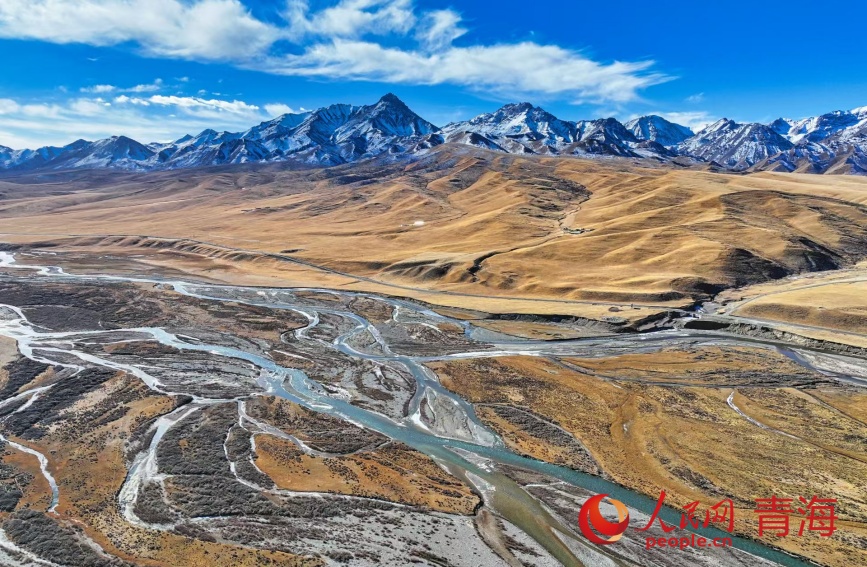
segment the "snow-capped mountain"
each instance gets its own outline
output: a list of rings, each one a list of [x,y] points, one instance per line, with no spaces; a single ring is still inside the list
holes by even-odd
[[[613,118],[570,122],[529,103],[508,104],[495,111],[466,121],[450,123],[441,129],[417,115],[393,94],[387,94],[374,104],[362,106],[335,104],[313,111],[283,115],[241,132],[219,132],[210,129],[166,143],[143,144],[121,135],[93,142],[79,140],[63,147],[46,146],[35,150],[14,150],[0,145],[0,171],[21,172],[45,169],[108,168],[140,171],[261,162],[294,162],[326,167],[386,155],[393,159],[425,152],[444,143],[467,145],[498,152],[569,156],[605,156],[662,161],[678,160],[679,165],[706,162],[736,171],[774,170],[819,173],[867,173],[867,106],[798,120],[780,118],[769,124],[741,123],[724,118],[696,132],[652,114],[633,119],[624,124]]]
[[[228,163],[243,163],[243,161],[234,161],[226,157],[235,153],[238,148],[243,148],[244,144],[238,144],[243,134],[224,131],[220,132],[210,129],[206,129],[196,136],[186,135],[173,143],[161,145],[153,144],[149,147],[157,152],[156,163],[164,167],[180,168],[185,167],[194,167],[200,165],[218,165]],[[265,151],[264,153],[256,151],[255,154],[267,156],[269,152]]]
[[[192,167],[203,164],[214,165],[249,163],[263,161],[270,156],[271,152],[258,141],[245,139],[241,137],[227,137],[217,137],[214,142],[196,145],[195,143],[185,145],[179,149],[177,153],[168,155],[163,163],[170,163],[172,167]]]
[[[46,168],[55,169],[92,168],[112,168],[134,170],[148,169],[150,160],[154,155],[153,150],[125,136],[116,136],[93,142],[78,140],[61,148],[47,146],[34,150],[22,150],[13,152],[6,164],[7,168],[14,168],[22,170],[29,170]]]
[[[505,148],[494,142],[490,139],[478,133],[469,131],[454,131],[448,135],[448,138],[443,138],[443,143],[446,141],[453,143],[465,145],[469,145],[494,151],[507,152]],[[520,146],[523,151],[530,152],[524,146]]]
[[[298,127],[310,114],[308,111],[307,113],[285,114],[270,121],[264,122],[248,130],[241,135],[242,138],[258,141],[271,150],[279,149],[283,150],[287,149],[282,142],[294,128]]]
[[[627,121],[624,125],[638,140],[657,142],[663,146],[670,147],[674,146],[693,136],[694,132],[690,128],[673,123],[657,115],[647,115]]]
[[[437,127],[418,116],[394,95],[387,94],[374,105],[360,106],[336,104],[310,112],[283,115],[273,120],[262,123],[242,133],[216,132],[208,129],[194,138],[186,137],[160,150],[162,167],[184,167],[260,161],[278,161],[293,160],[322,165],[335,165],[375,156],[387,151],[403,151],[428,134],[438,131]]]
[[[49,163],[54,169],[80,168],[114,167],[126,169],[145,169],[147,161],[155,154],[149,148],[136,141],[124,136],[115,136],[110,138],[96,141],[80,143],[77,148],[62,152]]]
[[[699,131],[693,136],[680,143],[677,147],[677,153],[716,163],[731,169],[740,170],[746,169],[772,156],[791,149],[794,144],[779,134],[771,126],[755,123],[739,124],[732,120],[723,118]]]
[[[393,94],[386,94],[375,104],[370,106],[334,105],[312,112],[287,133],[282,143],[285,147],[279,149],[274,141],[270,142],[275,150],[282,150],[284,156],[295,156],[309,162],[325,164],[339,164],[375,156],[385,152],[402,152],[423,137],[439,131],[437,127],[418,116]]]
[[[19,150],[13,150],[8,158],[3,164],[3,168],[35,169],[41,167],[50,162],[59,155],[65,151],[73,150],[88,142],[79,140],[64,147],[47,146],[33,150],[29,149]]]
[[[641,144],[627,128],[613,117],[589,121],[581,121],[576,124],[578,135],[578,142],[572,153],[583,153],[609,155],[627,157],[650,157],[636,151]],[[653,149],[665,151],[661,147]]]
[[[0,149],[0,166],[17,171],[40,168],[61,169],[106,167],[131,170],[166,169],[270,161],[292,160],[321,165],[334,165],[372,157],[386,152],[397,153],[415,151],[443,143],[443,138],[430,137],[440,130],[413,112],[393,94],[386,94],[374,105],[360,106],[336,104],[311,112],[284,115],[251,128],[245,132],[219,132],[208,129],[195,136],[187,135],[171,143],[153,143],[146,146],[123,136],[92,142],[80,140],[62,148],[47,147],[36,150],[13,151],[7,148]]]
[[[814,117],[798,120],[777,119],[770,125],[773,129],[793,143],[793,147],[774,156],[769,157],[765,162],[757,164],[756,169],[772,169],[780,171],[796,171],[814,173],[867,173],[867,106],[847,111],[836,111]]]
[[[464,143],[480,147],[521,154],[582,155],[586,154],[628,157],[646,157],[667,155],[667,151],[658,144],[645,144],[616,119],[611,118],[574,122],[562,120],[541,108],[528,103],[506,104],[493,113],[486,113],[467,121],[448,124],[442,129],[447,142]]]
[[[448,142],[475,136],[473,145],[496,146],[511,153],[559,153],[578,140],[576,123],[561,120],[539,107],[525,102],[506,105],[494,112],[480,115],[468,121],[447,124],[442,130]]]
[[[779,133],[791,141],[796,143],[805,140],[811,142],[820,142],[857,124],[861,120],[855,114],[845,111],[835,111],[830,113],[797,121],[789,121],[781,118],[773,123],[779,127],[790,126],[787,130]]]

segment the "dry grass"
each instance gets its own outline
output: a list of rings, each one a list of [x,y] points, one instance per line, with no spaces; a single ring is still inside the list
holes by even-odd
[[[799,377],[806,381],[817,377],[788,359],[778,355],[772,355],[766,350],[741,347],[709,347],[689,349],[668,348],[654,354],[628,354],[610,358],[564,358],[563,360],[590,373],[614,380],[640,380],[646,383],[672,383],[714,385],[726,385],[735,381],[748,382],[754,385],[774,385],[778,380]],[[773,368],[767,368],[768,360],[773,360]]]
[[[735,311],[735,315],[746,317],[779,321],[839,330],[867,334],[867,281],[830,284],[815,288],[799,289],[763,296],[751,301]]]
[[[611,331],[603,327],[595,327],[543,322],[500,320],[477,320],[472,323],[478,327],[518,337],[539,340],[557,340],[581,338],[600,336],[611,334]],[[654,311],[646,309],[636,309],[613,313],[607,310],[598,314],[594,319],[601,319],[614,316],[621,317],[631,321],[642,318]],[[585,312],[585,316],[589,317],[590,313]]]
[[[403,444],[390,442],[383,436],[308,410],[290,401],[272,397],[261,397],[247,404],[251,416],[265,420],[308,445],[331,455],[326,457],[307,455],[290,440],[264,434],[256,436],[256,465],[281,488],[297,491],[325,492],[374,498],[454,513],[471,514],[479,501],[470,488],[444,471],[429,457]]]
[[[690,298],[721,286],[741,285],[808,269],[825,261],[816,250],[830,250],[845,262],[861,258],[867,235],[867,180],[851,177],[762,174],[743,176],[631,166],[621,162],[507,156],[444,146],[420,162],[294,172],[271,167],[165,172],[146,175],[101,175],[97,180],[80,173],[51,184],[0,183],[7,196],[0,207],[6,241],[60,240],[61,234],[132,234],[194,239],[213,244],[164,249],[149,261],[224,280],[263,284],[343,286],[416,297],[438,304],[500,312],[573,313],[587,309],[575,301],[670,306],[688,303]],[[154,241],[131,239],[77,241],[76,245],[139,254]],[[287,251],[285,255],[351,275],[329,273],[259,255]],[[475,294],[483,298],[444,295],[440,292]],[[525,302],[522,298],[544,299],[548,302]]]
[[[380,499],[450,513],[471,514],[480,500],[467,487],[444,472],[427,456],[404,446],[391,444],[353,455],[323,458],[306,455],[292,442],[280,438],[263,435],[257,437],[257,466],[274,480],[278,487],[299,492],[324,492]]]
[[[790,332],[812,338],[863,347],[867,346],[867,270],[862,263],[854,267],[840,270],[802,275],[726,291],[719,295],[719,299],[723,304],[718,313],[769,323]]]
[[[13,339],[5,337],[0,337],[0,385],[5,385],[6,381],[8,378],[6,371],[3,367],[17,358],[18,355],[17,342]]]

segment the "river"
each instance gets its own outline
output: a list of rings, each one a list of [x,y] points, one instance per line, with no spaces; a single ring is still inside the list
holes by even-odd
[[[299,369],[287,368],[262,355],[231,347],[204,343],[157,328],[144,327],[110,331],[87,331],[91,335],[123,333],[186,351],[197,351],[248,362],[261,370],[259,384],[264,391],[292,401],[317,412],[326,413],[380,433],[423,452],[484,495],[487,505],[524,531],[564,565],[582,565],[581,561],[556,533],[568,533],[568,529],[520,485],[496,470],[499,463],[534,471],[596,493],[607,493],[633,509],[650,514],[656,501],[602,478],[518,455],[506,448],[501,439],[477,418],[471,404],[444,388],[425,363],[438,360],[502,356],[603,356],[650,351],[679,344],[757,344],[767,348],[786,349],[793,360],[810,369],[859,382],[867,377],[862,360],[817,352],[806,352],[794,346],[705,331],[677,330],[550,342],[509,338],[439,314],[411,302],[363,293],[310,289],[304,291],[370,298],[393,306],[395,319],[400,311],[415,313],[431,320],[459,325],[470,340],[479,341],[479,349],[437,356],[412,356],[394,353],[373,325],[355,312],[293,303],[295,290],[213,285],[182,281],[102,275],[71,275],[56,267],[19,265],[12,254],[0,251],[0,267],[33,271],[35,277],[67,282],[74,280],[149,283],[172,287],[176,292],[208,301],[244,303],[272,309],[287,309],[303,314],[310,324],[294,333],[298,340],[325,342],[308,336],[324,314],[346,318],[356,325],[327,345],[344,356],[403,366],[415,377],[417,387],[405,418],[397,419],[357,406],[342,397],[333,395]],[[67,339],[82,333],[51,333],[32,327],[21,311],[7,305],[14,314],[0,321],[0,334],[15,339],[25,357],[62,366],[70,366],[69,356],[89,363],[131,372],[155,390],[171,394],[185,392],[167,392],[143,369],[119,365],[75,349]],[[128,520],[136,522],[132,509],[143,475],[155,475],[154,450],[167,429],[193,410],[163,417],[149,449],[138,456],[119,495],[119,503]],[[735,548],[785,566],[802,567],[809,563],[751,540],[733,537]],[[420,417],[424,400],[431,407],[449,407],[449,427],[436,427]],[[354,346],[353,340],[366,333],[379,348],[365,349]],[[730,537],[729,533],[710,528],[693,530],[707,537]],[[680,512],[664,508],[662,518],[671,523],[679,523]],[[46,476],[57,490],[41,454],[37,454]],[[855,369],[854,374],[839,373],[840,366]],[[54,360],[46,357],[52,352],[65,355]],[[196,405],[216,401],[198,397]],[[604,549],[594,548],[593,553],[608,554]]]

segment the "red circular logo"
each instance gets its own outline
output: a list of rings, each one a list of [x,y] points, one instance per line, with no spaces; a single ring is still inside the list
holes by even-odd
[[[581,508],[578,515],[578,521],[581,532],[592,542],[601,545],[611,544],[619,540],[629,525],[629,513],[625,505],[619,501],[609,498],[607,494],[599,494],[588,499]],[[615,507],[618,517],[618,522],[610,522],[603,517],[599,508],[601,501],[606,498]]]

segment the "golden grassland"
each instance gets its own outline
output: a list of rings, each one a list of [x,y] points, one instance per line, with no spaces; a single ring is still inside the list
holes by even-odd
[[[753,386],[761,385],[772,386],[775,378],[788,378],[799,376],[805,379],[816,378],[813,374],[782,356],[770,356],[766,350],[743,347],[724,347],[686,348],[668,347],[655,355],[641,354],[627,354],[610,358],[582,358],[566,357],[561,360],[586,373],[614,380],[638,380],[648,384],[659,383],[714,385],[727,385],[739,382],[747,382]],[[766,366],[771,359],[775,367],[769,370]]]
[[[5,337],[0,337],[0,383],[5,384],[8,379],[6,372],[3,367],[17,358],[18,354],[17,343],[15,340]]]
[[[812,327],[847,333],[867,334],[867,269],[852,269],[835,272],[830,272],[749,287],[724,293],[722,298],[731,302],[725,306],[725,312],[735,316]]]
[[[529,432],[497,414],[493,407],[481,405],[476,408],[477,415],[500,435],[508,447],[519,454],[531,456],[536,459],[588,472],[599,473],[595,467],[588,467],[586,460],[582,458],[582,454],[576,451],[574,447],[551,442]]]
[[[668,307],[687,304],[695,297],[722,286],[741,285],[808,269],[819,250],[830,250],[846,263],[861,258],[867,220],[867,180],[853,176],[837,177],[769,173],[734,175],[633,165],[628,162],[507,156],[483,151],[445,146],[420,161],[398,164],[368,164],[321,170],[289,171],[275,166],[154,173],[145,175],[80,173],[21,185],[14,180],[0,181],[3,240],[22,242],[46,241],[116,254],[150,254],[148,261],[223,280],[268,285],[315,285],[359,289],[415,297],[438,304],[497,312],[580,314],[589,310],[598,319],[611,304]],[[146,239],[64,239],[68,235],[120,235],[197,240],[196,245]],[[262,253],[283,255],[315,266],[296,264]]]
[[[291,441],[267,435],[257,436],[257,466],[272,479],[279,488],[302,492],[323,492],[379,499],[450,513],[472,514],[480,499],[457,479],[450,478],[428,457],[407,447],[390,443],[371,450],[346,456],[324,457],[306,455]]]
[[[773,327],[779,330],[814,339],[867,348],[867,263],[862,262],[853,267],[837,270],[805,274],[724,291],[716,297],[722,306],[717,310],[717,314]]]
[[[609,330],[604,329],[564,324],[558,325],[545,322],[502,320],[474,320],[473,324],[478,327],[514,336],[538,340],[557,340],[593,337],[611,334]],[[633,320],[647,316],[653,311],[646,309],[637,309],[614,312],[607,310],[604,314],[600,313],[597,317],[589,317],[593,319],[602,319],[606,317],[616,316],[620,317],[625,315],[624,319]],[[585,312],[585,316],[590,316],[589,312]]]
[[[675,506],[698,500],[707,507],[729,496],[735,501],[738,533],[756,536],[754,500],[775,494],[781,497],[838,497],[839,530],[833,538],[806,537],[768,538],[768,542],[836,567],[863,564],[867,558],[867,504],[863,485],[867,474],[867,425],[857,417],[867,401],[863,391],[826,384],[805,390],[786,387],[714,387],[715,373],[721,355],[727,358],[727,368],[756,373],[761,380],[785,378],[793,369],[784,358],[773,353],[736,349],[717,353],[707,360],[699,350],[689,353],[664,351],[659,353],[572,362],[617,375],[647,376],[667,368],[668,380],[707,381],[707,386],[662,387],[651,382],[643,383],[599,378],[547,359],[510,357],[493,360],[457,361],[431,363],[445,385],[475,403],[498,403],[530,408],[574,434],[612,480],[656,498],[662,489],[668,493],[668,501]],[[537,457],[557,460],[547,441],[516,432],[514,424],[505,424],[483,411],[479,413],[517,449]],[[734,403],[745,413],[769,429],[754,425],[727,405],[727,397],[734,392]],[[696,365],[687,364],[691,356]]]
[[[256,436],[256,465],[281,488],[302,492],[325,492],[379,499],[451,513],[472,514],[480,500],[467,485],[446,473],[429,457],[401,443],[390,442],[384,437],[315,413],[287,400],[271,397],[261,397],[247,405],[250,415],[262,418],[305,444],[320,447],[327,455],[307,455],[291,440],[265,434]]]

